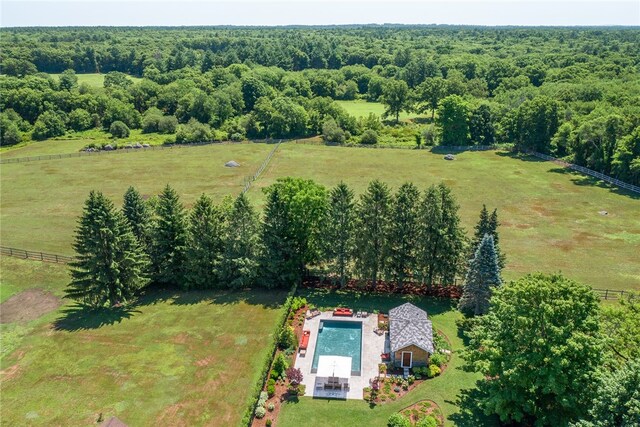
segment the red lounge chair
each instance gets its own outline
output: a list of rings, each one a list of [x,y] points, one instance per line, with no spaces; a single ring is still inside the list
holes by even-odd
[[[302,336],[299,348],[301,350],[306,350],[308,346],[310,336],[310,332],[309,330],[305,330],[304,332],[303,330],[303,336]]]
[[[334,316],[353,316],[353,312],[351,309],[347,308],[336,308],[333,313]]]

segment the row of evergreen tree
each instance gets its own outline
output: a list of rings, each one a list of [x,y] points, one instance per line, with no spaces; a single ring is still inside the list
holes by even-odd
[[[91,191],[77,227],[74,248],[78,256],[72,266],[72,278],[66,296],[91,306],[104,306],[127,302],[143,287],[152,282],[162,285],[177,285],[185,289],[240,288],[258,285],[266,288],[287,287],[303,278],[309,267],[342,286],[355,277],[375,287],[381,280],[392,281],[399,288],[410,282],[427,286],[451,284],[467,270],[467,260],[477,252],[485,235],[490,236],[497,263],[502,266],[505,260],[498,250],[497,211],[491,214],[483,207],[474,237],[469,240],[460,222],[457,203],[451,191],[445,184],[433,185],[421,193],[413,183],[405,183],[393,194],[385,183],[375,179],[357,199],[347,184],[341,183],[329,191],[313,181],[294,178],[282,178],[264,190],[266,201],[262,218],[243,193],[234,200],[227,196],[219,205],[203,193],[188,212],[174,189],[167,185],[159,196],[146,201],[133,186],[126,191],[121,211],[102,193]]]

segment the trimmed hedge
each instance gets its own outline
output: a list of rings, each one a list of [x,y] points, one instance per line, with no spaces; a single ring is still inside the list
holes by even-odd
[[[263,390],[267,380],[269,372],[277,350],[277,342],[278,334],[285,325],[292,308],[292,305],[297,288],[297,284],[293,285],[286,298],[284,306],[284,310],[277,324],[273,338],[270,344],[270,350],[263,364],[260,376],[248,401],[246,410],[242,419],[241,425],[251,426],[260,396],[260,394]]]

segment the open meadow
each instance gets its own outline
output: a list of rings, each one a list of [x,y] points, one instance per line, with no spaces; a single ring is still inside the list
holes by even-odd
[[[624,193],[617,189],[602,186],[595,180],[569,171],[555,164],[528,157],[523,159],[506,152],[468,152],[457,154],[455,161],[444,161],[442,155],[425,150],[352,148],[294,144],[283,144],[263,175],[249,193],[259,205],[265,200],[258,188],[272,184],[279,176],[294,176],[312,179],[327,186],[333,186],[344,180],[359,194],[371,180],[377,178],[395,188],[410,180],[423,189],[441,181],[451,187],[459,203],[462,221],[468,232],[472,232],[483,203],[490,209],[498,208],[500,221],[500,244],[508,259],[504,274],[507,279],[514,279],[531,271],[554,272],[561,271],[569,277],[597,288],[640,289],[640,265],[637,254],[640,243],[640,196]]]
[[[3,305],[1,329],[3,338],[1,365],[2,423],[8,425],[50,425],[83,426],[95,424],[102,413],[103,420],[115,415],[130,425],[204,425],[227,426],[239,423],[257,379],[281,310],[284,294],[276,291],[228,292],[203,291],[186,293],[150,290],[137,305],[128,310],[115,309],[110,312],[87,312],[75,309],[73,303],[46,312],[38,305],[15,307],[8,298],[38,292],[56,302],[68,282],[67,267],[5,257],[2,261],[2,300],[12,306]]]
[[[85,83],[89,86],[93,88],[104,88],[104,82],[105,74],[99,73],[82,73],[76,74],[78,81],[78,85]],[[141,78],[133,76],[127,76],[128,79],[135,83],[140,81]],[[52,77],[58,81],[60,74],[51,74]]]
[[[2,183],[2,198],[0,206],[0,218],[2,225],[0,236],[3,245],[27,249],[72,255],[73,230],[90,190],[100,190],[120,205],[125,190],[133,184],[145,197],[158,194],[166,184],[171,184],[188,207],[202,192],[211,195],[218,200],[227,195],[236,196],[242,189],[245,177],[254,174],[273,146],[266,144],[221,144],[186,148],[177,147],[158,151],[105,154],[92,157],[77,157],[20,163],[3,164],[0,171]],[[240,162],[240,167],[230,168],[223,166],[229,160]]]

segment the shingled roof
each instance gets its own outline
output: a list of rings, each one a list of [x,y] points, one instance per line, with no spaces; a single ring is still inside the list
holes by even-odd
[[[391,351],[395,352],[410,345],[414,345],[430,353],[434,353],[432,322],[428,320],[426,311],[423,310],[410,303],[406,303],[398,307],[394,308],[389,311],[389,330]]]

